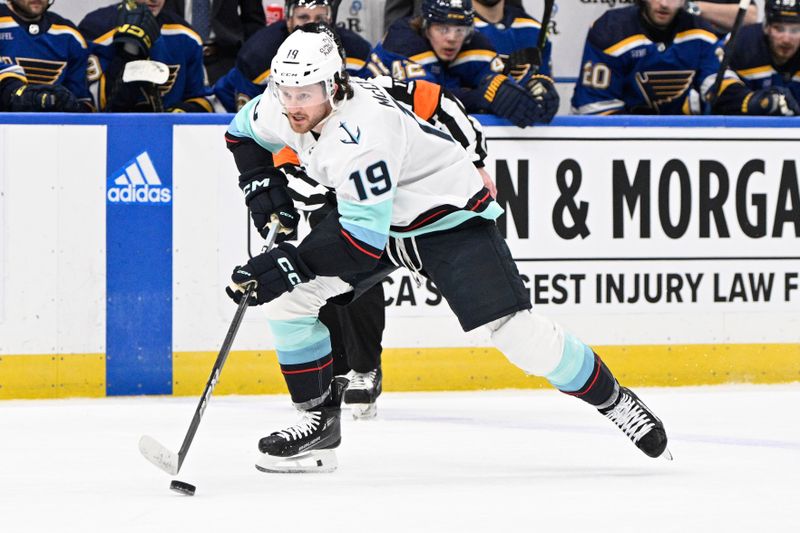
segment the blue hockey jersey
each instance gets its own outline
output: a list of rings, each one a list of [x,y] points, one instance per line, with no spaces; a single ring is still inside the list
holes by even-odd
[[[235,112],[251,99],[264,92],[270,72],[271,62],[281,44],[290,35],[285,21],[280,21],[260,29],[247,40],[239,52],[233,69],[215,83],[213,90],[219,100],[228,111]],[[338,26],[335,30],[342,41],[346,55],[346,69],[352,76],[365,77],[369,75],[366,65],[371,47],[367,41],[354,32]]]
[[[709,25],[697,17],[680,10],[669,30],[657,30],[644,21],[637,5],[608,11],[595,22],[587,36],[579,75],[572,101],[573,112],[580,114],[693,114],[701,112],[703,108],[701,96],[706,94],[713,86],[720,63],[721,44]],[[722,93],[728,93],[725,98],[719,97],[717,107],[723,112],[736,106],[747,92],[732,72],[727,72],[720,88]],[[741,90],[728,91],[736,83]]]
[[[476,14],[474,24],[475,30],[486,36],[500,56],[505,61],[512,52],[526,48],[533,48],[537,47],[541,26],[540,22],[533,18],[520,8],[506,2],[502,20],[498,23],[489,23]],[[552,71],[552,44],[547,40],[542,56],[542,64],[539,69],[538,73],[550,76]]]
[[[490,75],[502,72],[504,65],[489,39],[476,31],[466,43],[452,62],[443,62],[436,56],[427,39],[411,26],[411,17],[405,17],[393,23],[382,40],[372,51],[368,67],[374,75],[388,75],[400,81],[422,79],[436,83],[451,91],[464,105],[469,113],[489,112],[481,91],[477,89],[483,79]]]
[[[769,87],[786,87],[791,91],[796,100],[800,101],[800,51],[784,65],[775,65],[772,58],[767,38],[764,34],[762,24],[758,23],[742,27],[736,41],[736,45],[732,54],[730,66],[750,90],[757,90]]]
[[[169,79],[159,89],[164,109],[196,112],[212,112],[213,108],[208,98],[210,91],[206,83],[202,43],[200,36],[180,16],[163,10],[156,18],[160,25],[161,36],[154,42],[150,51],[150,59],[166,64],[169,69]],[[90,51],[94,58],[89,74],[89,80],[97,94],[98,106],[101,110],[108,110],[108,82],[106,75],[115,55],[113,40],[116,31],[117,5],[113,5],[90,12],[79,24],[79,28],[90,44]],[[146,97],[142,94],[142,101],[146,102]]]
[[[24,77],[21,81],[29,84],[62,85],[71,91],[76,98],[86,105],[87,110],[91,110],[91,99],[86,79],[88,52],[87,43],[72,22],[50,11],[45,12],[41,20],[34,22],[23,21],[4,2],[0,7],[0,69],[5,65],[18,65],[24,72]]]

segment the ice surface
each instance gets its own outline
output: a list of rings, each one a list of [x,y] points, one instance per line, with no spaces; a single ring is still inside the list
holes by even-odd
[[[501,532],[570,530],[591,532],[800,531],[800,384],[780,386],[723,386],[703,388],[636,389],[640,396],[665,420],[675,461],[653,460],[640,453],[612,424],[583,403],[553,391],[517,391],[450,393],[384,393],[376,420],[355,422],[346,412],[343,417],[343,445],[338,449],[339,470],[332,474],[280,475],[259,473],[254,467],[257,438],[296,420],[286,396],[213,397],[178,479],[197,485],[196,497],[179,496],[168,489],[170,477],[147,462],[137,451],[138,438],[146,432],[177,452],[193,412],[197,398],[124,398],[0,402],[0,532],[278,532]]]

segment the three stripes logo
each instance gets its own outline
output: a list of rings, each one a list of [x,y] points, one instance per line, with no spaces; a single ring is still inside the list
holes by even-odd
[[[112,203],[163,204],[171,202],[173,193],[170,188],[163,185],[147,152],[143,152],[127,163],[120,170],[109,178],[109,186],[107,192],[107,200]]]

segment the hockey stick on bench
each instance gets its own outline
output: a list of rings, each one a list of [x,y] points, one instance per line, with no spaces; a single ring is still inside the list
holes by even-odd
[[[708,110],[710,113],[719,96],[719,91],[730,62],[733,51],[735,46],[738,33],[750,4],[750,0],[739,0],[739,4],[735,19],[728,40],[725,44],[723,50],[723,56],[720,63],[715,80],[710,90],[706,93],[708,104]]]
[[[252,282],[247,288],[238,306],[206,385],[180,449],[177,454],[168,449],[153,438],[147,435],[141,437],[139,443],[139,449],[144,457],[159,468],[171,475],[177,475],[184,461],[214,389],[219,380],[221,370],[225,363],[247,308],[249,300],[256,287]],[[264,251],[269,251],[274,245],[280,225],[276,220],[271,224]]]

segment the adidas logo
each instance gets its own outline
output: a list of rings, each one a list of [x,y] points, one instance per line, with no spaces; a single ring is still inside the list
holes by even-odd
[[[147,152],[143,152],[123,166],[124,167],[109,179],[114,185],[108,187],[107,196],[108,202],[119,203],[171,203],[171,188],[162,185],[161,181]]]

